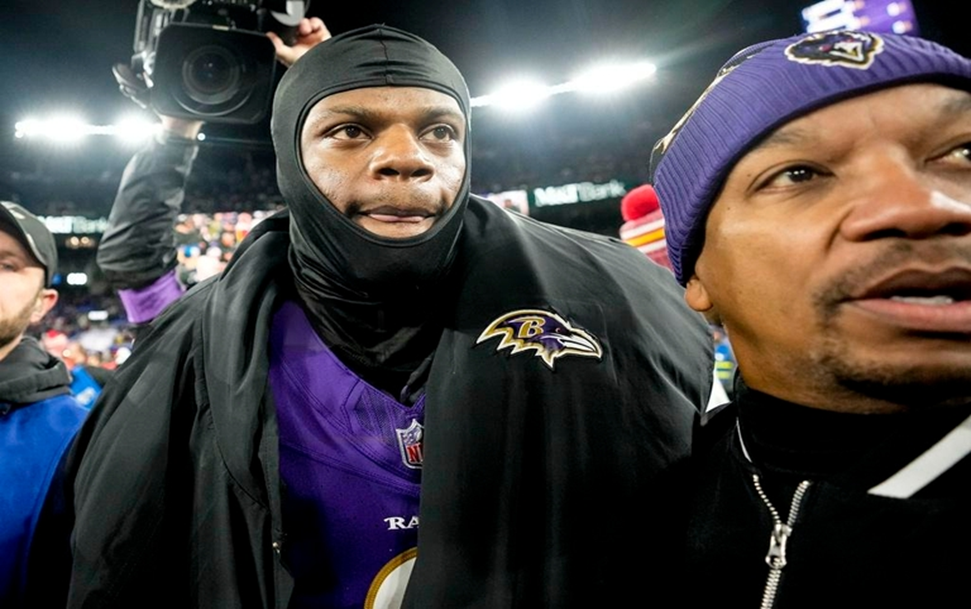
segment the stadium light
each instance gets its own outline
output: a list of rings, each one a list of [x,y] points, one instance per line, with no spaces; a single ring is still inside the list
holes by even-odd
[[[74,286],[82,286],[88,284],[88,277],[86,273],[80,272],[73,272],[67,274],[66,280],[66,284]]]
[[[65,143],[75,142],[87,135],[87,125],[79,118],[64,116],[60,116],[45,120],[28,119],[15,124],[15,136],[19,138],[26,137],[42,137],[56,142]]]
[[[573,92],[586,93],[599,93],[617,91],[652,78],[658,70],[653,63],[642,61],[628,64],[606,64],[590,69],[571,81],[551,86],[547,86],[531,81],[518,81],[505,86],[495,93],[472,98],[471,107],[498,106],[507,110],[526,110],[534,107],[547,98],[556,95]]]
[[[109,316],[108,312],[105,310],[90,310],[87,315],[88,319],[92,321],[104,321],[108,320]]]
[[[629,87],[637,83],[648,79],[654,76],[657,70],[654,64],[645,61],[631,64],[607,64],[595,67],[590,69],[568,83],[571,89],[579,92],[596,94],[615,91]]]
[[[150,121],[142,117],[136,116],[130,116],[122,119],[114,126],[109,126],[112,133],[109,133],[125,143],[138,144],[148,139],[161,130],[161,123]]]
[[[76,142],[88,136],[111,136],[126,144],[140,144],[161,130],[161,123],[135,116],[128,116],[111,125],[98,125],[88,124],[78,119],[59,117],[44,119],[29,119],[17,122],[15,126],[15,137],[45,139],[57,142]],[[206,138],[201,132],[197,137],[200,141]]]
[[[536,106],[552,94],[551,88],[535,81],[525,80],[518,80],[509,83],[501,88],[495,93],[471,99],[472,107],[494,105],[506,110],[516,111],[527,110]]]
[[[494,93],[471,98],[471,107],[495,106],[508,111],[528,111],[549,97],[565,93],[595,93],[614,92],[653,78],[657,70],[655,64],[645,61],[626,64],[604,64],[586,71],[574,79],[564,83],[548,86],[536,81],[525,79],[511,82]],[[126,143],[138,143],[144,141],[161,128],[160,124],[137,117],[129,117],[113,125],[89,125],[77,119],[59,118],[44,120],[31,119],[18,122],[15,126],[15,137],[48,139],[57,142],[75,142],[89,135],[112,136]],[[202,142],[206,137],[204,133],[199,133],[197,139]]]

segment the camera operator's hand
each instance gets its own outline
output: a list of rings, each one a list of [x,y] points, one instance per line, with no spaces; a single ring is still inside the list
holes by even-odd
[[[320,18],[303,18],[298,25],[294,44],[289,46],[276,34],[270,31],[266,34],[274,44],[277,58],[280,62],[289,67],[313,47],[331,37],[330,33]]]
[[[143,108],[148,108],[151,98],[149,87],[141,74],[136,74],[128,64],[119,63],[112,66],[112,71],[115,78],[118,83],[120,91],[127,97]]]

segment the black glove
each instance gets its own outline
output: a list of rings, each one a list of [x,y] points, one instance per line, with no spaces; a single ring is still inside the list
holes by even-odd
[[[151,95],[150,89],[142,74],[136,74],[129,65],[120,63],[112,66],[112,71],[122,93],[143,108],[148,108],[150,103]]]

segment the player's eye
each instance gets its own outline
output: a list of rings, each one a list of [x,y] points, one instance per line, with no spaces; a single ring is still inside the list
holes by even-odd
[[[359,139],[365,136],[366,134],[362,127],[352,124],[345,125],[342,125],[330,131],[328,136],[337,139],[342,139],[346,140]]]
[[[441,142],[448,141],[453,141],[458,138],[454,129],[447,125],[437,125],[425,132],[423,138]]]

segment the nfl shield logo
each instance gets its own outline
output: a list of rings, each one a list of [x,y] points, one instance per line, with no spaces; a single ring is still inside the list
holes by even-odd
[[[418,469],[422,468],[423,458],[423,426],[413,419],[410,425],[407,429],[395,429],[401,453],[403,463],[409,468]]]

